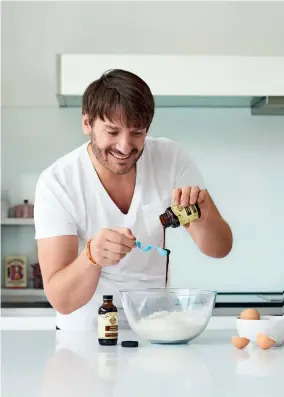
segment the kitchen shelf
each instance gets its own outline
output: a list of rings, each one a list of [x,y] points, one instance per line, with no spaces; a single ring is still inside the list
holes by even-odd
[[[4,218],[6,219],[1,219],[1,225],[14,226],[12,225],[19,226],[34,225],[34,218]]]
[[[1,288],[1,293],[2,297],[5,296],[41,296],[39,297],[45,296],[44,290],[42,289],[24,288],[13,289],[7,288]]]
[[[33,307],[51,307],[45,294],[43,289],[35,289],[31,288],[19,289],[15,289],[1,288],[1,306],[2,308]]]

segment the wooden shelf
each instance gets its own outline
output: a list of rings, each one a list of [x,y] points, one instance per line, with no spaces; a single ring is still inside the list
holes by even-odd
[[[4,218],[6,219],[1,219],[1,225],[5,225],[10,226],[14,225],[17,226],[21,226],[34,225],[34,218]]]

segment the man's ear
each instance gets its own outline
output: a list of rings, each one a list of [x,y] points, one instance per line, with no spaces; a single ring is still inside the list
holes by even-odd
[[[88,114],[83,114],[82,119],[82,127],[84,134],[85,135],[90,136],[91,134],[92,129],[89,122],[89,118]]]

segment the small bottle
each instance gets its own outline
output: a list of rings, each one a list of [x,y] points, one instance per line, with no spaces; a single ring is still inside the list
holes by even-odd
[[[108,346],[117,344],[118,336],[118,312],[116,308],[113,303],[113,295],[103,295],[103,304],[99,307],[98,312],[98,341],[100,345],[108,345]]]
[[[200,208],[198,204],[187,206],[183,207],[178,205],[172,206],[167,208],[165,212],[161,214],[159,218],[164,228],[170,227],[175,228],[188,224],[197,219],[200,218],[201,214]]]
[[[28,218],[29,216],[29,203],[27,199],[23,201],[25,202],[24,203],[22,207],[22,217],[24,218]]]

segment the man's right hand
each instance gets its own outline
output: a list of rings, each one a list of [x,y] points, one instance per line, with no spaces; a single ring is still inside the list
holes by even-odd
[[[102,267],[111,265],[115,265],[119,263],[135,246],[135,241],[136,239],[133,235],[130,229],[124,228],[114,228],[112,229],[101,229],[99,233],[92,239],[90,248],[92,256],[98,265]]]

